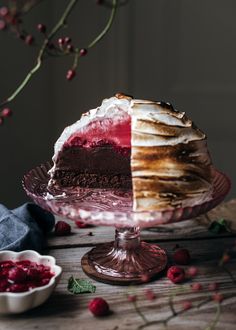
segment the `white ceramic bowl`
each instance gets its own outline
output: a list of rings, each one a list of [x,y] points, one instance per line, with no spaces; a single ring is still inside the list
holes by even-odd
[[[51,278],[48,284],[44,286],[34,288],[29,291],[17,293],[7,292],[0,292],[0,314],[21,313],[38,306],[45,302],[47,300],[58,283],[61,277],[62,269],[60,266],[56,265],[56,261],[54,257],[46,255],[42,255],[32,250],[27,250],[20,252],[4,251],[0,251],[0,261],[10,260],[14,261],[29,260],[49,267],[55,275]]]

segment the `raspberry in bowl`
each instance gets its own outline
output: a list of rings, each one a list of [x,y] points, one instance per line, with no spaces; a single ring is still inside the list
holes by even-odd
[[[24,312],[40,305],[46,301],[59,281],[62,271],[61,267],[56,265],[55,258],[51,256],[41,255],[34,251],[30,250],[26,250],[21,252],[3,251],[0,252],[0,314],[19,313]]]

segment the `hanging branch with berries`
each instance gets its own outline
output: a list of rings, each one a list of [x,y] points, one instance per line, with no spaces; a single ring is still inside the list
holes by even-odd
[[[54,39],[60,30],[66,27],[68,23],[68,19],[71,13],[78,3],[78,0],[70,0],[60,18],[54,27],[48,33],[46,25],[40,23],[37,26],[38,31],[44,36],[44,39],[38,53],[35,65],[33,67],[27,74],[23,80],[11,95],[0,104],[0,124],[2,124],[5,118],[12,116],[12,111],[8,106],[23,90],[30,81],[34,75],[38,72],[46,58],[50,57],[73,56],[74,58],[72,66],[68,71],[65,78],[70,81],[75,77],[80,58],[86,56],[89,50],[99,43],[109,31],[114,21],[116,13],[118,7],[126,4],[128,0],[95,1],[98,4],[110,8],[110,16],[103,30],[84,48],[77,47],[72,44],[71,38],[67,37],[58,39],[55,45]],[[22,24],[22,17],[37,5],[41,3],[44,0],[32,0],[28,1],[9,1],[9,7],[0,7],[0,30],[8,29],[21,39],[28,45],[34,44],[34,37],[25,31]]]

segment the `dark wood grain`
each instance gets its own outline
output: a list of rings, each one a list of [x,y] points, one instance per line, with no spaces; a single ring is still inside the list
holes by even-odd
[[[142,320],[136,312],[132,303],[128,302],[127,293],[137,294],[138,299],[137,303],[140,309],[150,321],[166,319],[171,313],[168,301],[171,293],[179,286],[172,284],[165,275],[155,281],[137,286],[124,287],[96,282],[90,279],[97,288],[95,294],[72,295],[67,290],[67,280],[72,275],[81,278],[87,278],[81,267],[81,257],[95,245],[113,240],[114,229],[107,227],[95,227],[87,229],[73,229],[74,235],[63,237],[49,237],[50,254],[57,258],[57,263],[63,267],[63,273],[61,281],[50,299],[43,305],[29,312],[16,316],[1,316],[0,330],[30,330],[34,329],[45,330],[79,330],[135,330],[142,325]],[[207,299],[212,295],[207,288],[209,284],[215,282],[220,283],[220,291],[225,298],[221,305],[221,315],[215,329],[234,330],[236,319],[236,287],[229,275],[218,263],[223,253],[235,246],[235,235],[231,233],[224,233],[220,235],[212,234],[207,229],[211,221],[222,217],[226,217],[233,222],[235,218],[236,200],[226,203],[209,213],[208,217],[202,217],[173,225],[160,227],[158,231],[145,230],[142,234],[144,240],[159,241],[159,245],[167,251],[170,265],[172,261],[173,250],[176,244],[190,250],[192,258],[191,265],[198,268],[198,275],[191,281],[187,282],[183,285],[186,290],[178,293],[174,300],[174,305],[177,311],[181,310],[182,303],[187,300],[192,302],[194,307]],[[193,308],[179,316],[175,317],[168,322],[167,329],[184,330],[203,330],[214,320],[217,304],[212,300],[197,308]],[[107,300],[112,310],[112,314],[104,318],[97,319],[93,317],[87,308],[89,301],[96,296],[101,296]],[[233,252],[232,257],[227,266],[236,279],[236,253]],[[148,287],[154,291],[157,298],[153,301],[148,301],[145,297],[145,291]],[[203,290],[198,292],[192,292],[189,285],[193,282],[200,282],[203,286]],[[151,330],[164,329],[163,324],[155,324],[145,329]],[[89,231],[93,232],[94,236],[87,235]]]

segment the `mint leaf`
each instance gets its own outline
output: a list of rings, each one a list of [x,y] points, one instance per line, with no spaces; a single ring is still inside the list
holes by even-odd
[[[226,220],[224,219],[220,219],[216,221],[214,221],[212,222],[208,229],[210,231],[213,233],[217,234],[221,232],[225,232],[226,231],[231,232],[231,230]]]
[[[74,294],[89,293],[94,293],[96,290],[96,286],[95,286],[89,281],[85,279],[76,279],[72,276],[71,276],[68,281],[68,285],[67,287],[68,291]]]

